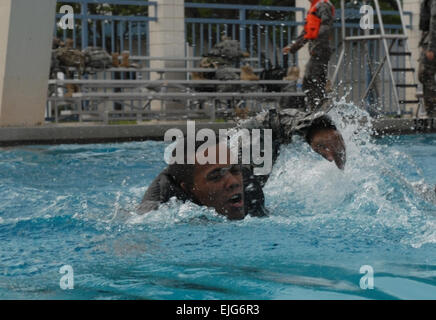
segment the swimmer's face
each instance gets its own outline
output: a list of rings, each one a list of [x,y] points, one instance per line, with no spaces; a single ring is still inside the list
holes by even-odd
[[[230,164],[230,151],[228,148],[227,153],[227,164],[196,164],[194,171],[193,187],[190,191],[201,204],[206,206],[215,208],[217,212],[233,220],[243,219],[245,217],[243,183],[241,167],[239,164]],[[218,146],[217,148],[217,160],[218,158]]]

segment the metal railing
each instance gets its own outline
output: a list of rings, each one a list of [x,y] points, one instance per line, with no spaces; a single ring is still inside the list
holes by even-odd
[[[149,41],[149,21],[157,21],[157,2],[153,1],[123,0],[63,0],[58,2],[58,5],[75,5],[80,7],[80,13],[74,12],[74,26],[73,30],[63,29],[56,23],[54,29],[54,35],[64,40],[67,38],[73,39],[74,47],[83,49],[89,46],[98,46],[103,48],[109,52],[120,52],[124,50],[128,50],[135,55],[148,55]],[[114,15],[110,12],[103,14],[93,14],[91,6],[103,6],[108,4],[121,6],[130,5],[140,6],[147,10],[147,15],[129,16],[131,15]],[[154,16],[148,16],[148,7],[154,7]],[[57,22],[63,17],[62,13],[56,13]]]
[[[285,86],[290,84],[286,81],[246,81],[236,80],[232,81],[202,80],[197,81],[185,80],[50,80],[49,84],[52,91],[57,92],[59,88],[68,85],[80,87],[79,91],[68,96],[55,94],[49,97],[48,114],[54,116],[53,122],[76,120],[80,122],[85,121],[101,121],[108,123],[112,120],[134,120],[138,121],[154,119],[188,119],[199,118],[215,120],[217,115],[224,118],[233,118],[235,111],[234,106],[243,106],[244,112],[257,113],[265,108],[274,107],[280,109],[280,100],[292,98],[297,103],[302,104],[305,95],[301,92],[268,92],[263,89],[269,85]],[[183,101],[182,108],[168,108],[162,103],[158,109],[151,107],[153,101],[167,102],[176,101]],[[106,107],[105,102],[117,102],[123,105],[122,109],[115,109]],[[216,92],[216,87],[220,85],[231,86],[234,91]],[[91,89],[123,88],[122,92],[108,92],[92,90]]]
[[[265,58],[270,60],[273,66],[283,66],[284,60],[280,50],[298,36],[298,26],[304,25],[305,8],[293,7],[215,4],[195,3],[185,2],[185,11],[196,9],[212,9],[211,15],[219,16],[220,10],[235,11],[232,15],[237,19],[211,17],[203,18],[193,18],[186,14],[185,23],[185,35],[186,41],[192,48],[192,52],[186,52],[185,56],[201,56],[207,53],[225,35],[239,41],[242,49],[249,52],[251,58],[257,58],[258,62]],[[75,28],[71,30],[62,30],[56,23],[54,32],[63,39],[72,38],[74,43],[74,47],[83,48],[90,46],[99,46],[110,52],[120,52],[128,49],[133,56],[147,56],[149,52],[149,21],[157,21],[158,4],[154,1],[126,0],[61,0],[57,4],[75,4],[80,6],[80,13],[74,13]],[[103,4],[121,5],[137,5],[145,8],[154,7],[154,16],[134,16],[90,13],[90,7]],[[338,52],[341,45],[340,19],[341,11],[339,8],[336,12],[336,21],[334,27],[334,52]],[[363,32],[358,22],[345,24],[350,33],[358,35]],[[346,9],[347,18],[361,19],[360,11],[353,9]],[[401,24],[384,24],[388,34],[401,29]],[[412,28],[412,12],[403,12],[409,19],[409,24],[405,27]],[[287,61],[298,65],[298,55],[287,57],[295,61]],[[280,15],[280,19],[274,20],[264,18],[273,15]],[[382,11],[383,15],[395,15],[396,11]],[[63,14],[58,13],[57,17],[59,21]],[[375,30],[380,27],[376,23]]]
[[[359,105],[361,104],[364,93],[371,79],[374,72],[382,61],[385,54],[385,49],[379,39],[375,38],[371,40],[351,42],[343,42],[342,25],[339,20],[342,14],[339,8],[336,12],[336,21],[334,27],[333,45],[334,51],[329,64],[329,71],[330,77],[334,73],[343,46],[345,46],[345,53],[343,63],[333,87],[339,88],[337,92],[337,96],[347,96],[347,100],[352,101]],[[390,81],[389,70],[383,68],[377,80],[376,88],[380,97],[376,97],[373,91],[367,100],[367,104],[372,111],[386,115],[394,115],[398,113],[393,98],[394,94]],[[366,30],[362,30],[359,23],[361,15],[358,10],[346,9],[345,36],[358,38],[363,36],[380,35],[380,24],[374,23],[374,29]],[[400,20],[398,24],[384,23],[384,30],[387,35],[397,35],[403,33],[403,27]],[[404,51],[404,47],[407,43],[407,39],[400,41],[394,41],[391,51]],[[396,57],[393,68],[405,68],[406,64],[406,56]],[[411,30],[413,23],[413,14],[410,12],[402,12],[408,20],[404,27]],[[405,83],[406,79],[406,73],[397,73],[394,80],[398,83]],[[380,11],[384,18],[388,16],[398,16],[398,11]],[[399,90],[399,99],[406,99],[405,90]],[[408,112],[403,108],[402,113],[404,114]]]
[[[194,55],[204,55],[216,44],[221,41],[223,35],[227,36],[240,42],[241,49],[248,52],[251,58],[255,57],[260,61],[265,58],[269,60],[273,66],[283,65],[283,57],[281,53],[281,49],[297,37],[297,27],[305,23],[302,21],[297,21],[296,17],[297,13],[305,14],[305,9],[296,7],[264,6],[242,5],[234,5],[191,3],[187,2],[184,9],[213,9],[214,14],[219,16],[223,10],[232,11],[236,13],[231,15],[238,18],[195,18],[189,17],[185,18],[185,26],[186,40],[192,48]],[[282,16],[281,20],[268,20],[264,18],[273,14]],[[298,63],[298,58],[296,55],[294,63]]]

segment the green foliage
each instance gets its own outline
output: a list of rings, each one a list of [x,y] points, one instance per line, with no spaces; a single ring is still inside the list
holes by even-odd
[[[109,124],[112,125],[136,125],[137,123],[137,121],[135,120],[113,120],[109,121]]]

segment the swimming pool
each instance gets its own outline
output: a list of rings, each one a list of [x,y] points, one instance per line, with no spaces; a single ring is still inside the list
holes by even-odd
[[[349,125],[343,129],[348,151],[347,169],[342,172],[313,152],[298,138],[292,146],[284,147],[265,188],[266,202],[272,216],[265,218],[247,218],[242,221],[230,222],[217,215],[213,210],[175,201],[150,214],[139,216],[134,212],[149,184],[165,165],[163,161],[164,143],[151,141],[113,144],[40,146],[0,148],[0,299],[363,299],[393,299],[436,298],[436,197],[429,188],[436,184],[436,135],[395,136],[378,139],[369,138],[368,129],[359,130]],[[74,290],[61,290],[59,283],[62,276],[58,269],[69,264],[74,270]],[[360,267],[370,265],[374,272],[374,289],[362,289]]]

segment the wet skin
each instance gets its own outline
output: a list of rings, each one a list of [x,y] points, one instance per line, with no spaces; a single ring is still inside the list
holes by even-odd
[[[227,163],[223,164],[205,164],[201,165],[196,163],[194,171],[193,187],[189,191],[199,203],[206,206],[215,208],[217,212],[227,217],[232,220],[239,220],[245,217],[244,203],[243,180],[241,168],[240,164],[231,164],[230,159],[230,151],[228,148],[227,153]],[[217,148],[217,161],[218,163],[219,148]],[[182,183],[181,187],[186,190],[186,185]]]
[[[334,161],[337,167],[342,170],[344,169],[346,162],[346,150],[344,141],[340,133],[333,129],[324,129],[315,130],[311,135],[311,142],[310,144],[313,150],[318,153],[330,162]]]

